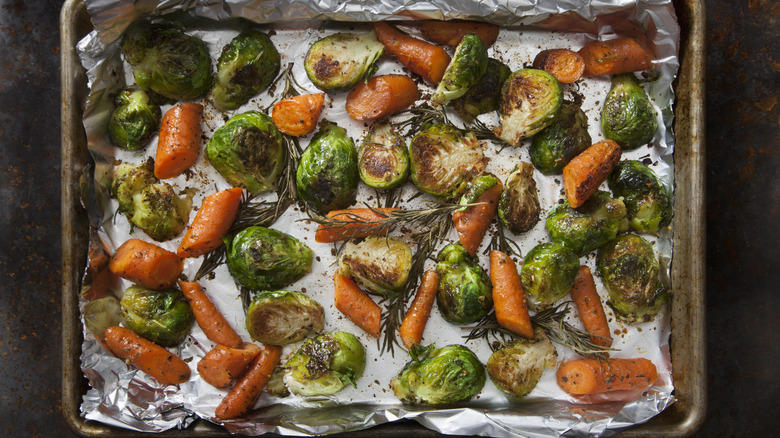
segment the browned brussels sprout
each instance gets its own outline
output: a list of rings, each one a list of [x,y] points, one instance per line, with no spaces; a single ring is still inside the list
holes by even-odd
[[[393,238],[372,236],[359,243],[348,242],[345,246],[339,259],[339,275],[350,277],[369,292],[384,296],[392,296],[401,291],[408,281],[412,263],[412,250],[405,242]]]
[[[172,347],[180,344],[189,333],[194,320],[194,316],[190,307],[182,292],[177,289],[168,289],[160,291],[151,290],[138,286],[132,286],[125,291],[120,303],[125,324],[134,332],[155,343],[165,347]]]
[[[474,85],[461,97],[451,102],[451,104],[455,109],[467,122],[471,122],[478,115],[497,110],[500,102],[502,87],[511,73],[510,68],[501,62],[493,58],[489,58],[486,70],[481,79]]]
[[[332,394],[337,392],[349,385],[355,385],[357,380],[361,377],[365,367],[365,351],[359,340],[352,333],[342,332],[334,332],[321,334],[315,338],[308,339],[286,363],[285,368],[284,382],[289,390],[294,394],[302,396],[316,396]]]
[[[539,244],[527,253],[523,261],[520,274],[523,288],[536,301],[531,303],[535,309],[539,310],[547,308],[567,294],[573,285],[579,268],[579,260],[577,256],[572,250],[560,243],[550,242]]]
[[[370,187],[380,189],[388,189],[396,187],[404,183],[409,175],[409,156],[405,141],[401,135],[396,132],[390,124],[375,124],[365,138],[358,153],[358,167],[361,180]]]
[[[587,117],[578,105],[565,101],[562,105],[558,116],[553,124],[536,134],[533,138],[529,152],[532,163],[542,172],[546,174],[560,174],[567,163],[577,155],[589,147],[592,143],[588,130]]]
[[[508,178],[499,201],[498,214],[503,225],[513,233],[518,234],[528,231],[539,221],[541,208],[538,197],[536,184],[533,178],[534,167],[530,163],[522,162]]]
[[[631,150],[648,143],[653,137],[657,126],[656,113],[645,91],[638,83],[634,74],[615,75],[612,80],[612,87],[605,100],[602,115],[601,125],[606,138],[616,141],[623,150]]]
[[[479,82],[487,67],[488,59],[487,47],[480,37],[472,33],[468,33],[462,39],[445,71],[442,79],[439,83],[435,92],[431,98],[431,102],[441,105],[463,96],[470,88]]]
[[[319,303],[300,292],[288,291],[263,291],[254,295],[246,313],[246,328],[253,340],[272,345],[286,345],[304,340],[307,337],[322,330],[324,326],[324,309]]]
[[[365,78],[370,78],[376,69],[376,62],[384,52],[384,46],[378,40],[374,31],[364,34],[338,33],[325,37],[313,43],[306,55],[304,62],[304,68],[309,78],[316,87],[329,93],[347,91]]]
[[[437,296],[437,304],[443,318],[447,321],[454,324],[463,324],[476,322],[487,314],[493,308],[492,289],[489,277],[462,245],[458,244],[451,244],[442,249],[437,259],[436,270],[440,277],[440,281]]]
[[[641,162],[632,160],[628,160],[619,163],[608,179],[609,186],[614,196],[622,198],[628,211],[629,224],[631,229],[639,233],[657,234],[659,230],[670,222],[672,217],[672,198],[671,191],[660,180],[652,170]]]
[[[545,368],[554,368],[556,364],[557,353],[555,348],[541,328],[535,327],[532,339],[518,338],[509,343],[502,346],[491,355],[486,366],[488,374],[496,387],[514,399],[518,399],[527,395],[536,387],[542,376]]]
[[[116,106],[109,119],[108,130],[111,140],[119,147],[129,150],[138,150],[144,148],[153,134],[159,130],[162,116],[160,107],[154,103],[144,90],[132,88],[124,88],[116,97],[114,102]]]
[[[512,73],[503,86],[501,102],[499,107],[500,125],[497,135],[512,146],[520,146],[523,139],[529,138],[553,123],[561,107],[563,95],[561,85],[554,76],[542,70],[530,69],[522,69]]]
[[[547,231],[552,241],[563,243],[581,257],[613,239],[620,233],[628,230],[628,222],[626,218],[626,207],[621,199],[612,199],[609,193],[604,191],[597,191],[581,206],[575,209],[566,201],[562,204],[557,205],[549,214],[546,221]]]

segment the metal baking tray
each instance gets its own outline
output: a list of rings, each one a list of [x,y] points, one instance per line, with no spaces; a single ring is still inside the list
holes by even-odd
[[[705,256],[704,104],[705,52],[705,13],[703,0],[675,0],[674,4],[682,31],[680,58],[681,65],[676,85],[676,95],[674,129],[676,140],[674,158],[675,204],[674,249],[671,276],[673,286],[671,352],[676,402],[650,421],[621,432],[623,437],[646,437],[653,436],[680,437],[692,435],[703,423],[706,413]],[[93,29],[83,0],[66,0],[60,15],[61,49],[62,150],[61,155],[62,189],[61,197],[62,217],[62,293],[63,343],[62,410],[67,423],[76,434],[91,437],[129,437],[138,433],[86,420],[80,416],[80,403],[89,386],[80,368],[82,329],[78,306],[81,278],[84,272],[89,240],[87,215],[80,202],[80,177],[90,159],[82,121],[83,105],[88,92],[86,75],[76,52],[76,43]],[[339,436],[367,436],[380,438],[401,436],[432,437],[440,435],[412,421],[405,420],[360,431],[345,433]],[[199,420],[185,430],[169,430],[160,434],[165,437],[213,437],[230,435],[223,427]]]

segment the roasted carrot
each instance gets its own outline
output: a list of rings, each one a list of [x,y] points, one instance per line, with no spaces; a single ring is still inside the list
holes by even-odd
[[[219,248],[223,243],[222,238],[228,232],[237,213],[241,201],[242,189],[238,187],[234,187],[213,194],[206,197],[192,222],[188,228],[178,248],[177,253],[181,258],[191,258],[200,256]]]
[[[426,80],[434,84],[439,84],[451,59],[447,52],[440,47],[407,35],[389,24],[382,22],[375,22],[374,27],[379,41],[384,45],[387,52],[398,59],[400,63],[413,72],[421,76]]]
[[[237,348],[244,344],[241,338],[234,330],[208,297],[198,283],[179,281],[178,284],[189,304],[199,326],[210,341],[230,347]]]
[[[190,368],[184,361],[164,348],[150,341],[145,339],[128,329],[118,326],[108,327],[104,333],[105,337],[105,342],[113,354],[138,368],[143,372],[166,384],[179,384],[187,381],[190,376]]]
[[[353,322],[375,338],[379,338],[380,332],[381,310],[379,306],[363,291],[362,291],[352,279],[341,275],[337,273],[334,274],[334,283],[335,289],[334,298],[336,308],[349,318]]]
[[[368,82],[361,82],[350,91],[346,100],[346,111],[354,120],[372,120],[391,115],[412,105],[420,96],[416,83],[410,77],[396,74],[373,76]]]
[[[176,282],[183,269],[183,263],[181,258],[175,254],[151,243],[132,238],[128,240],[119,247],[112,256],[109,263],[109,270],[121,277],[149,289],[160,290],[172,287]]]
[[[623,37],[607,41],[598,41],[586,45],[578,52],[583,58],[585,63],[584,76],[609,75],[647,70],[652,68],[652,56],[635,40],[628,37]]]
[[[525,293],[515,263],[503,252],[496,250],[491,250],[489,254],[490,266],[490,276],[493,287],[492,294],[497,322],[504,328],[518,335],[529,339],[533,337],[534,333],[526,303]]]
[[[476,199],[475,203],[484,203],[484,204],[467,207],[464,211],[455,211],[453,214],[453,224],[458,234],[460,242],[464,247],[472,256],[476,255],[478,249],[489,227],[491,222],[497,211],[499,199],[503,190],[503,185],[499,180],[497,184],[486,190]]]
[[[409,308],[404,318],[399,331],[402,342],[406,348],[411,348],[412,345],[421,343],[423,334],[438,290],[439,282],[439,275],[434,271],[426,271],[422,278],[421,283]]]
[[[217,418],[223,420],[237,418],[248,412],[262,392],[281,357],[281,347],[266,345],[255,357],[248,369],[223,399],[215,412]]]
[[[197,366],[198,373],[202,377],[204,381],[217,388],[222,388],[226,387],[234,380],[242,375],[252,361],[261,351],[256,344],[248,343],[236,348],[218,344],[203,357],[199,362]]]
[[[577,52],[567,49],[550,49],[541,51],[535,58],[533,64],[533,68],[544,70],[551,74],[562,83],[572,83],[578,80],[582,77],[585,70],[585,62],[582,56]]]
[[[350,208],[352,209],[333,210],[326,214],[328,218],[335,219],[347,222],[346,224],[339,226],[335,226],[319,225],[315,235],[315,241],[321,243],[330,243],[349,239],[366,237],[370,235],[384,235],[389,231],[385,228],[374,229],[373,231],[364,231],[371,227],[370,222],[378,222],[387,218],[387,216],[382,216],[398,210],[394,208],[373,209],[365,208]]]
[[[644,358],[630,359],[613,359],[608,360],[590,359],[573,360],[568,362],[562,363],[557,372],[557,380],[559,387],[570,394],[581,395],[618,390],[643,389],[653,385],[658,376],[656,366],[650,361]]]
[[[607,139],[594,144],[571,160],[563,169],[563,179],[566,196],[570,204],[574,208],[581,206],[590,196],[598,190],[598,186],[608,177],[620,159],[621,153],[621,148],[615,141]]]
[[[572,298],[578,310],[578,312],[587,332],[591,334],[591,342],[598,345],[608,348],[612,346],[612,339],[608,323],[601,300],[597,292],[593,277],[589,268],[583,265],[579,270],[573,286],[570,292]]]
[[[167,111],[162,120],[158,141],[157,151],[154,163],[154,175],[159,179],[164,179],[176,177],[191,167],[197,160],[200,150],[202,130],[201,125],[203,110],[203,106],[196,103],[186,103],[175,106]]]
[[[289,135],[298,137],[306,135],[314,131],[323,109],[325,101],[325,93],[314,93],[289,97],[281,100],[273,106],[272,119],[275,126],[282,132]]]
[[[492,24],[483,22],[463,20],[442,21],[436,20],[425,20],[418,27],[424,38],[438,44],[444,44],[452,47],[456,47],[467,33],[473,33],[480,37],[487,47],[493,46],[499,34],[499,26]]]

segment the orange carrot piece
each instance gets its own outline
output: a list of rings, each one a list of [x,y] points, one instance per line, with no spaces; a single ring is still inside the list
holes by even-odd
[[[463,20],[444,21],[434,20],[425,20],[418,27],[424,38],[438,44],[444,44],[455,48],[461,41],[466,34],[471,33],[478,35],[488,48],[495,43],[499,33],[499,26],[492,24],[483,22]]]
[[[225,420],[240,417],[249,411],[262,392],[281,357],[281,347],[266,345],[255,357],[248,369],[223,399],[217,408],[215,414],[218,419]]]
[[[323,109],[325,101],[325,93],[314,93],[312,94],[298,95],[283,99],[274,105],[272,115],[272,120],[275,126],[282,132],[289,135],[298,137],[306,135],[314,131]]]
[[[202,289],[199,283],[179,281],[178,284],[192,310],[198,324],[209,340],[229,347],[238,348],[242,346],[243,342],[241,338],[215,306]]]
[[[598,345],[608,348],[612,346],[612,339],[606,315],[595,285],[590,269],[583,265],[579,270],[573,286],[570,292],[572,298],[578,310],[578,312],[587,332],[591,334],[591,342]]]
[[[384,45],[387,52],[398,59],[400,63],[413,72],[421,76],[426,80],[434,84],[439,84],[451,59],[445,50],[437,46],[410,36],[383,22],[375,22],[374,27],[379,41]]]
[[[118,326],[108,327],[104,333],[105,337],[105,343],[113,354],[138,368],[141,371],[166,384],[179,384],[187,381],[190,376],[190,368],[184,361],[164,348],[140,336],[128,329]]]
[[[464,247],[472,256],[476,255],[478,249],[487,232],[491,222],[497,211],[499,199],[503,190],[503,184],[499,181],[496,185],[488,189],[478,197],[475,203],[486,203],[482,205],[471,206],[462,211],[455,211],[453,214],[453,225],[457,231],[461,243]]]
[[[504,328],[518,335],[529,339],[533,337],[534,333],[526,303],[525,295],[517,268],[511,258],[501,251],[491,250],[489,254],[490,266],[490,276],[493,287],[492,294],[497,322]]]
[[[637,41],[629,37],[623,37],[607,41],[598,41],[586,45],[578,52],[583,58],[585,62],[584,76],[609,75],[647,70],[652,68],[652,56]]]
[[[420,344],[438,289],[440,277],[435,271],[426,271],[423,276],[421,282],[414,299],[409,308],[404,318],[399,331],[402,342],[407,349],[414,344]]]
[[[251,343],[247,343],[238,348],[230,347],[223,345],[217,345],[204,356],[199,362],[197,366],[198,373],[202,377],[204,381],[217,388],[223,388],[228,386],[232,381],[241,376],[255,357],[260,353],[261,349],[256,345]]]
[[[598,186],[608,177],[620,159],[621,149],[619,145],[612,140],[606,139],[594,144],[571,160],[563,169],[563,181],[567,199],[573,208],[579,207],[594,193],[598,190]]]
[[[316,231],[315,236],[315,241],[321,243],[329,243],[356,238],[366,237],[370,235],[383,235],[387,234],[388,229],[376,230],[372,233],[364,232],[360,229],[365,225],[365,222],[378,222],[388,217],[376,213],[378,212],[386,215],[399,209],[393,208],[382,208],[373,210],[368,208],[350,208],[352,209],[333,210],[326,214],[328,218],[352,222],[339,227],[330,227],[321,224]]]
[[[656,366],[650,361],[644,358],[630,359],[613,359],[608,360],[588,359],[573,360],[568,362],[562,363],[557,372],[557,380],[559,387],[568,393],[574,395],[581,395],[618,390],[643,389],[653,385],[658,376]]]
[[[334,296],[335,304],[336,308],[349,318],[353,322],[375,338],[379,338],[380,334],[381,309],[365,292],[361,290],[351,278],[335,273],[334,278],[335,291]]]
[[[174,286],[183,270],[183,261],[179,256],[158,246],[139,239],[132,239],[128,240],[119,247],[112,256],[109,263],[110,271],[122,277],[148,289],[161,290]]]
[[[161,179],[173,178],[181,174],[192,166],[197,160],[200,150],[202,132],[201,125],[203,110],[203,106],[196,103],[185,103],[175,106],[167,111],[162,120],[158,141],[157,152],[154,162],[154,174],[156,178]]]
[[[356,120],[373,120],[394,114],[412,105],[420,96],[416,83],[410,77],[396,74],[373,76],[368,82],[361,82],[350,91],[346,100],[346,110],[350,117]]]
[[[535,58],[533,64],[533,68],[544,70],[551,74],[562,83],[572,83],[578,80],[583,76],[585,69],[585,60],[579,53],[568,49],[551,49],[540,52]]]
[[[188,228],[177,251],[178,255],[183,258],[192,258],[200,256],[219,248],[223,243],[222,238],[228,232],[237,213],[242,195],[242,188],[235,187],[212,194],[206,197],[192,222]]]

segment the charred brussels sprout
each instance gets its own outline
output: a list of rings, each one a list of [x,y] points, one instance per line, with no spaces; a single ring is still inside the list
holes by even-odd
[[[587,117],[580,107],[574,103],[564,102],[556,119],[551,125],[534,136],[530,148],[531,162],[542,172],[546,174],[560,174],[566,164],[577,155],[592,145],[591,137],[588,132],[588,126]]]
[[[255,294],[246,312],[246,328],[253,340],[272,345],[285,345],[301,341],[310,335],[321,331],[324,326],[324,309],[319,303],[300,292],[286,291],[265,291]]]
[[[490,281],[487,275],[461,244],[451,244],[442,249],[437,259],[436,271],[441,276],[437,296],[437,304],[443,318],[452,324],[462,324],[476,322],[488,313],[493,306],[492,289]]]
[[[633,74],[625,74],[612,77],[612,87],[606,98],[602,112],[601,126],[606,138],[616,141],[623,150],[631,150],[648,143],[653,137],[657,127],[656,114],[648,96],[639,84]]]
[[[144,148],[154,133],[159,129],[161,121],[161,108],[152,101],[145,91],[139,89],[125,88],[117,95],[114,101],[116,107],[109,118],[108,132],[112,141],[119,147],[130,150],[136,150]]]
[[[466,121],[470,122],[479,115],[497,110],[500,102],[502,87],[511,73],[510,67],[493,58],[489,58],[486,70],[480,80],[475,84],[461,97],[452,101],[451,104],[455,109]]]
[[[465,35],[458,45],[452,58],[444,73],[443,77],[431,99],[433,103],[442,105],[464,95],[474,85],[478,83],[485,72],[488,64],[488,55],[486,46],[480,37],[475,34],[470,33]]]
[[[345,246],[339,259],[339,274],[343,276],[349,276],[368,291],[385,297],[394,295],[403,289],[409,278],[412,262],[412,250],[405,242],[397,239],[376,236],[367,238],[359,243],[348,242]]]
[[[496,387],[513,398],[518,399],[527,395],[536,387],[542,376],[545,368],[555,368],[557,353],[555,348],[541,328],[535,327],[534,336],[530,339],[518,338],[508,344],[504,345],[493,353],[489,359],[486,366],[488,374]]]
[[[529,163],[521,162],[517,169],[509,176],[499,200],[498,215],[503,225],[513,233],[518,234],[528,231],[538,222],[541,208],[533,175],[534,167]]]
[[[258,290],[266,290],[279,288],[290,284],[298,280],[311,270],[313,252],[304,244],[294,237],[276,230],[258,226],[254,226],[245,229],[234,235],[228,235],[224,239],[226,245],[227,263],[230,273],[238,283],[248,288]]]
[[[388,189],[396,187],[404,183],[409,175],[409,156],[404,139],[394,130],[390,124],[373,125],[363,142],[358,154],[358,167],[361,180],[370,187],[380,189]]]
[[[444,199],[450,199],[460,194],[468,182],[483,172],[487,164],[487,160],[484,156],[480,143],[473,132],[464,133],[453,127],[443,124],[436,124],[428,127],[413,137],[409,149],[411,165],[411,179],[415,186],[422,191]]]
[[[546,220],[546,228],[551,240],[565,245],[581,257],[615,238],[620,232],[628,231],[628,222],[626,218],[626,207],[620,199],[612,199],[609,193],[604,191],[598,191],[581,206],[575,209],[566,201],[562,204],[557,205],[549,214]]]
[[[628,211],[629,224],[631,229],[639,233],[657,234],[659,230],[670,222],[672,215],[672,198],[670,190],[663,184],[651,169],[639,161],[629,160],[619,163],[608,179],[609,186],[614,196],[622,198]]]
[[[121,308],[119,300],[113,296],[109,295],[104,297],[93,300],[86,304],[83,311],[84,325],[97,339],[104,340],[105,338],[104,333],[106,329],[113,326],[117,326],[123,321]]]
[[[223,48],[217,63],[216,81],[212,93],[213,102],[218,109],[225,110],[233,110],[244,104],[252,97],[260,93],[268,87],[279,73],[280,67],[280,56],[274,44],[266,34],[255,30],[248,30],[242,32]]]
[[[526,254],[520,272],[521,280],[524,290],[536,300],[534,304],[535,309],[543,309],[547,308],[567,294],[573,285],[579,268],[579,260],[576,254],[570,249],[562,244],[553,242],[538,245]]]
[[[459,204],[464,205],[470,204],[478,202],[480,196],[481,196],[489,189],[499,184],[499,180],[494,174],[487,173],[477,177],[467,184],[466,189],[461,198]]]
[[[500,122],[498,136],[511,145],[520,146],[522,140],[530,137],[552,124],[556,117],[562,104],[562,89],[560,84],[554,76],[542,70],[530,69],[522,69],[512,73],[503,86],[501,101],[499,106]]]
[[[206,148],[207,158],[214,168],[233,186],[246,188],[252,194],[262,193],[274,189],[282,169],[285,157],[282,134],[277,129],[268,115],[257,111],[249,111],[233,117],[224,125],[215,131]]]
[[[323,38],[315,42],[307,52],[304,62],[304,68],[309,78],[316,87],[327,92],[340,92],[349,90],[364,78],[370,78],[376,69],[375,62],[380,58],[384,51],[384,45],[379,42],[374,32],[364,34],[338,33]]]
[[[411,349],[412,360],[405,365],[398,375],[391,380],[391,386],[396,396],[404,403],[413,404],[434,405],[449,404],[467,401],[477,395],[483,389],[486,379],[484,367],[474,353],[465,346],[457,345],[451,345],[436,349],[434,345],[425,347],[415,344]]]
[[[651,244],[640,236],[629,234],[619,237],[600,248],[597,254],[597,271],[609,293],[610,297],[607,303],[612,307],[618,318],[629,323],[644,322],[650,321],[657,314],[668,299],[668,292],[661,283],[659,276],[659,263]]]
[[[316,338],[307,340],[285,365],[284,381],[288,389],[294,394],[302,396],[316,396],[332,394],[341,390],[348,385],[353,385],[362,375],[365,365],[365,352],[363,346],[355,336],[346,332],[324,333]]]
[[[136,333],[153,342],[165,347],[172,347],[181,343],[190,331],[194,318],[192,311],[182,292],[176,289],[168,289],[160,291],[156,291],[136,286],[132,286],[125,291],[120,303],[125,324]]]
[[[315,134],[302,156],[298,165],[296,176],[297,191],[300,198],[316,210],[322,213],[326,213],[334,209],[339,209],[347,207],[353,203],[357,192],[359,177],[357,162],[357,153],[353,141],[347,134],[346,130],[331,122],[324,119],[320,126],[320,130]]]

